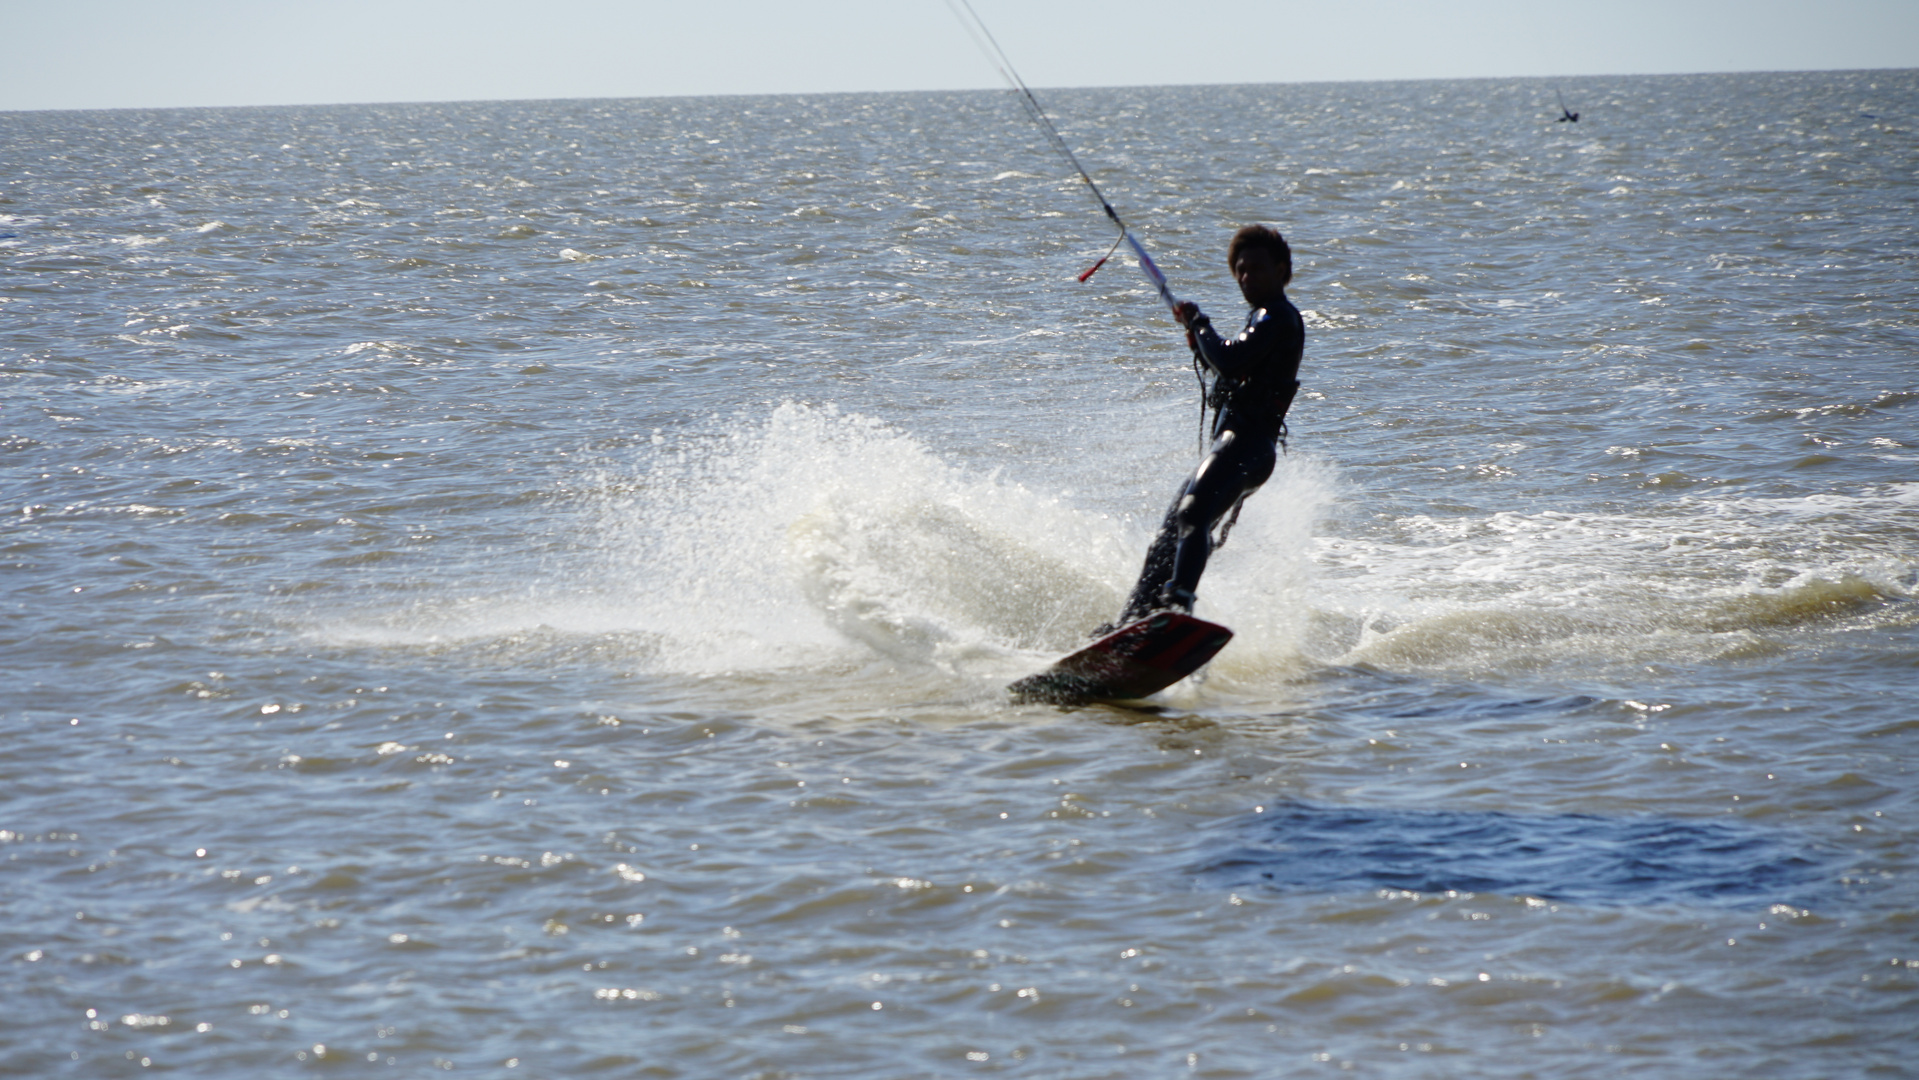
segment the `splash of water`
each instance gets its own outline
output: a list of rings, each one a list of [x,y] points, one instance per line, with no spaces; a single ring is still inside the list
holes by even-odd
[[[580,515],[591,538],[547,558],[536,580],[515,596],[431,600],[347,637],[387,644],[563,650],[566,637],[586,639],[648,669],[695,674],[809,667],[841,670],[877,660],[907,669],[940,671],[983,686],[1004,682],[1086,642],[1088,631],[1120,610],[1158,515],[1122,518],[1081,508],[1062,497],[947,462],[906,431],[835,407],[785,403],[761,418],[741,418],[674,438],[658,436],[640,461],[603,465],[585,484]],[[1297,671],[1312,576],[1310,533],[1332,490],[1321,468],[1294,458],[1250,501],[1238,528],[1209,571],[1198,614],[1228,622],[1240,636],[1216,666],[1228,683],[1259,687]]]
[[[1911,493],[1902,486],[1808,505],[1807,500],[1688,499],[1648,512],[1509,512],[1444,519],[1404,518],[1386,536],[1323,540],[1319,554],[1336,586],[1317,601],[1324,659],[1402,669],[1508,672],[1573,663],[1582,665],[1749,658],[1778,651],[1777,635],[1908,621],[1919,563],[1912,555]],[[1835,533],[1858,533],[1835,544]]]

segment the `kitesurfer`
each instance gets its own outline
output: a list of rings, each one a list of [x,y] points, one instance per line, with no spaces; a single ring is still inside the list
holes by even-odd
[[[1172,610],[1190,613],[1199,581],[1215,545],[1214,529],[1223,519],[1236,520],[1239,504],[1271,477],[1287,411],[1298,388],[1297,373],[1304,345],[1304,320],[1284,293],[1293,273],[1290,247],[1279,232],[1262,224],[1239,228],[1228,246],[1228,263],[1251,310],[1240,333],[1223,340],[1195,303],[1181,301],[1175,310],[1197,362],[1215,378],[1206,402],[1216,411],[1210,451],[1181,486],[1147,554],[1144,567],[1118,623],[1123,626],[1155,611]]]

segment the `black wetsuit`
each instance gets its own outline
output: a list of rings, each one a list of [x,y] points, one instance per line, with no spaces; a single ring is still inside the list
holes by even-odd
[[[1271,476],[1286,412],[1298,387],[1297,372],[1304,346],[1304,322],[1294,305],[1282,298],[1276,308],[1252,310],[1240,335],[1223,341],[1202,313],[1191,321],[1196,356],[1217,378],[1208,402],[1217,410],[1211,450],[1181,486],[1146,557],[1144,567],[1121,618],[1121,625],[1168,607],[1188,609],[1213,547],[1213,527]]]

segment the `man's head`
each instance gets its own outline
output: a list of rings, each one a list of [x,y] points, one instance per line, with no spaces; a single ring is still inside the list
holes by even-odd
[[[1279,232],[1265,225],[1245,225],[1232,236],[1228,251],[1228,262],[1247,302],[1254,307],[1267,307],[1281,296],[1292,275],[1292,263],[1290,247]]]

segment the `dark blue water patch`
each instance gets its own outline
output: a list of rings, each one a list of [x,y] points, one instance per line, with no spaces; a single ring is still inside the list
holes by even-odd
[[[1612,817],[1586,814],[1520,815],[1501,812],[1330,807],[1295,802],[1272,806],[1227,826],[1242,838],[1233,848],[1192,868],[1203,884],[1221,887],[1264,886],[1284,891],[1340,892],[1391,889],[1422,893],[1464,892],[1520,895],[1594,905],[1809,903],[1832,879],[1808,845],[1741,823],[1650,817]]]

